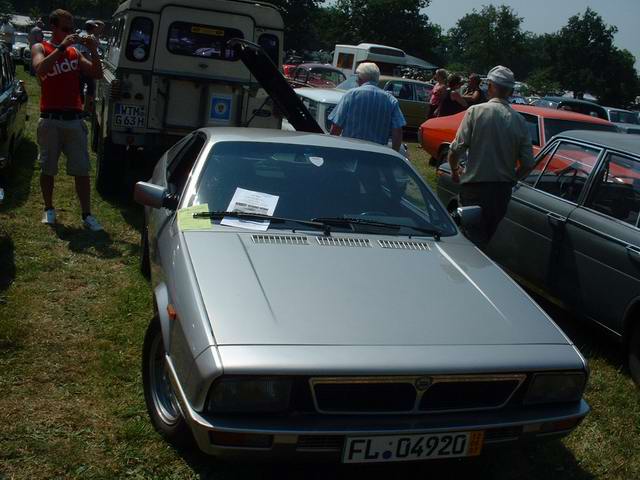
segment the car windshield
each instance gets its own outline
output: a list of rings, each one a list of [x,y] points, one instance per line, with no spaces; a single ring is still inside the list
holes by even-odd
[[[640,124],[640,120],[639,120],[637,112],[631,112],[619,110],[610,110],[609,113],[610,121],[616,123]]]
[[[372,233],[420,235],[416,228],[438,230],[443,236],[456,234],[456,229],[446,211],[441,207],[425,184],[403,160],[394,155],[367,151],[303,145],[254,142],[220,142],[215,144],[207,159],[188,205],[207,205],[209,211],[228,211],[234,195],[238,189],[276,196],[277,202],[273,216],[302,220],[318,218],[347,218],[401,225],[396,229],[379,230]],[[271,223],[271,228],[291,229],[300,227],[297,223]],[[343,224],[331,228],[350,231],[351,225]]]
[[[592,130],[616,132],[617,130],[615,126],[603,124],[577,121],[556,119],[551,119],[547,118],[544,122],[544,128],[547,141],[557,134],[571,130]]]
[[[15,43],[28,43],[28,35],[25,33],[15,33]]]

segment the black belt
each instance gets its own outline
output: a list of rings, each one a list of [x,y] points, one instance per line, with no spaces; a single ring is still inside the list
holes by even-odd
[[[47,119],[62,120],[69,121],[81,119],[84,117],[84,113],[80,112],[43,112],[40,114],[40,118]]]

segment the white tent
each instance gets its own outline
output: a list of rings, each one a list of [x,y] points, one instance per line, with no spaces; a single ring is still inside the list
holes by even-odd
[[[24,30],[35,23],[32,20],[29,16],[19,15],[12,15],[9,21],[19,30]]]
[[[411,66],[418,67],[424,69],[431,70],[435,70],[439,67],[417,57],[415,57],[410,55],[406,55],[406,65]]]

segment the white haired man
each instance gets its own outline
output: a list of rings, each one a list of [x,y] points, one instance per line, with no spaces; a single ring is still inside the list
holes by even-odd
[[[515,83],[514,73],[504,66],[496,66],[488,74],[489,87],[488,91],[489,101],[469,108],[450,147],[448,159],[451,169],[453,182],[461,183],[460,198],[463,206],[478,205],[482,207],[482,224],[467,230],[467,235],[477,246],[484,249],[494,234],[505,215],[515,183],[526,176],[534,166],[531,138],[525,121],[521,115],[511,107],[507,99],[512,94]],[[461,171],[458,157],[467,150],[468,156],[465,168]]]
[[[406,121],[400,109],[398,100],[389,93],[378,87],[380,72],[378,66],[372,63],[361,63],[356,70],[358,87],[347,92],[336,106],[328,118],[332,123],[330,133],[334,135],[366,140],[387,146],[390,137],[392,141],[392,148],[399,152],[402,142],[402,127],[406,126]]]

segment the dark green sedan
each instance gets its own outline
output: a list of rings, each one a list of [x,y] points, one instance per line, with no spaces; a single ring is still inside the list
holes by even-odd
[[[554,137],[538,155],[536,166],[526,180],[517,184],[506,215],[489,246],[488,253],[510,271],[541,288],[583,316],[597,323],[623,343],[628,352],[630,371],[636,383],[640,384],[640,136],[594,131],[569,131]],[[451,182],[449,165],[445,164],[438,169],[438,194],[445,205],[452,207],[457,205],[458,186]]]

